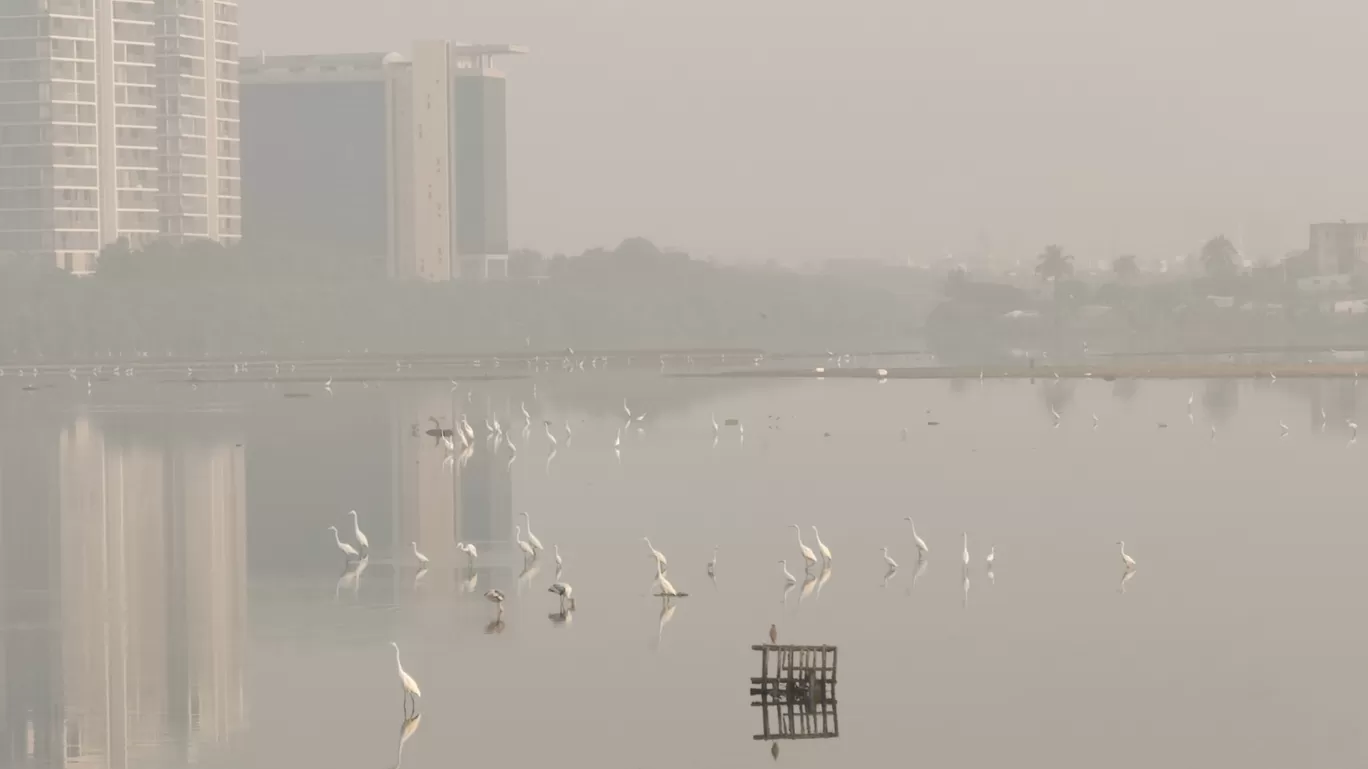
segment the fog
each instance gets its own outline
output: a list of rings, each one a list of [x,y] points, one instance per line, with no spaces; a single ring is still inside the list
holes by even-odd
[[[571,253],[639,234],[698,255],[793,262],[843,256],[934,258],[972,252],[1005,264],[1031,259],[1043,243],[1062,242],[1086,260],[1136,252],[1147,260],[1194,252],[1211,235],[1225,233],[1252,258],[1274,258],[1305,244],[1307,222],[1362,218],[1359,189],[1368,154],[1368,117],[1356,101],[1362,70],[1360,53],[1368,6],[1353,0],[1312,0],[1296,4],[1218,0],[1101,4],[1087,0],[925,2],[921,0],[629,2],[625,0],[393,0],[381,13],[370,0],[241,0],[243,52],[294,53],[406,50],[418,37],[526,44],[533,54],[499,63],[509,75],[510,238],[513,246]]]

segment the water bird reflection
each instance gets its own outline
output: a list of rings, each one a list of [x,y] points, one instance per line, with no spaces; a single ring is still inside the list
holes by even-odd
[[[417,713],[404,719],[401,724],[397,746],[396,757],[396,763],[393,769],[398,769],[402,766],[403,754],[403,749],[405,744],[419,728],[423,716],[421,713]]]

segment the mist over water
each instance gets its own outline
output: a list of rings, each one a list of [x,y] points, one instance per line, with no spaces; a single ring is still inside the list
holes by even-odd
[[[528,378],[480,381],[467,371],[417,368],[407,381],[375,374],[324,389],[318,380],[266,386],[246,376],[191,386],[172,375],[24,393],[8,376],[0,390],[0,521],[5,755],[12,766],[58,766],[61,754],[93,766],[277,766],[283,763],[394,765],[401,735],[404,766],[503,760],[513,749],[526,763],[589,759],[608,766],[772,765],[747,688],[771,622],[784,642],[839,645],[839,738],[782,742],[778,762],[799,767],[901,756],[982,764],[1151,766],[1178,750],[1198,761],[1261,766],[1349,764],[1365,755],[1353,714],[1366,627],[1353,613],[1355,546],[1365,527],[1352,512],[1360,454],[1345,425],[1360,409],[1353,381],[753,380],[665,377],[654,371],[543,372]],[[478,429],[475,452],[462,466],[428,433],[430,415],[449,427],[463,412]],[[351,537],[349,510],[357,508],[371,548],[364,571],[346,570],[327,525]],[[422,722],[403,724],[389,640],[422,687]],[[819,527],[833,567],[805,572],[789,523]],[[644,536],[669,557],[669,580],[689,595],[662,609]],[[524,510],[547,551],[528,572],[512,540]],[[579,606],[559,619],[551,545],[558,545]],[[485,415],[497,416],[519,450],[493,449],[482,434]],[[904,516],[911,515],[931,550],[922,570]],[[501,627],[482,593],[493,587],[508,595]],[[1121,538],[1139,565],[1127,581],[1114,543]],[[433,564],[420,578],[408,543],[416,540]],[[481,554],[472,571],[454,542],[475,541]],[[625,430],[616,456],[624,399],[642,425]],[[799,583],[786,591],[777,561],[784,557]],[[972,564],[961,569],[961,531],[967,533]],[[997,553],[991,579],[982,560],[991,545]],[[551,459],[542,419],[559,439]],[[719,545],[715,584],[704,569]],[[887,575],[882,546],[902,565]]]

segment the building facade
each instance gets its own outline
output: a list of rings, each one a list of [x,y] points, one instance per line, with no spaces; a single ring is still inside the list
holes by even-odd
[[[1316,275],[1347,275],[1362,271],[1368,264],[1368,222],[1342,222],[1310,224],[1310,254]]]
[[[241,230],[237,223],[236,0],[8,0],[0,4],[0,254],[38,258],[75,273],[93,272],[100,248],[123,237],[135,248],[165,232],[233,240]],[[232,159],[219,179],[218,158]]]
[[[245,235],[292,247],[326,249],[342,258],[384,264],[384,271],[393,278],[429,281],[506,278],[508,247],[505,78],[492,64],[494,56],[527,52],[511,45],[464,45],[443,41],[415,42],[411,60],[394,53],[341,55],[249,57],[243,64]]]

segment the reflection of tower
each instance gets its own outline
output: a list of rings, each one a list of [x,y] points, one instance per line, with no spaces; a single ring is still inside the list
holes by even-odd
[[[476,450],[462,470],[459,499],[459,520],[458,537],[462,540],[476,543],[481,549],[491,552],[507,551],[513,539],[512,472],[509,466],[507,448],[495,453],[493,443],[477,435]]]
[[[110,415],[107,421],[82,416],[56,430],[51,451],[28,460],[29,436],[6,432],[0,477],[32,476],[0,495],[0,541],[7,563],[13,549],[24,546],[29,570],[50,575],[39,593],[27,593],[6,578],[4,627],[15,627],[18,612],[33,611],[48,635],[48,649],[14,648],[6,637],[6,713],[3,729],[10,756],[32,755],[41,764],[77,760],[97,766],[126,767],[132,757],[172,740],[179,760],[186,760],[196,742],[220,742],[243,725],[241,650],[245,625],[245,476],[243,447],[211,429],[191,434],[129,429],[121,415]],[[40,755],[25,732],[36,729],[58,751]],[[14,682],[12,671],[42,669],[42,681]],[[43,472],[54,490],[42,496]]]
[[[441,416],[440,429],[452,429],[451,420],[445,416],[451,411],[451,404],[445,393],[431,391],[395,401],[394,436],[395,478],[391,542],[396,560],[402,564],[411,558],[411,542],[417,542],[424,554],[438,564],[455,563],[456,521],[458,513],[454,502],[458,481],[454,460],[450,469],[443,465],[448,453],[439,437],[426,433],[439,427],[428,418]]]

